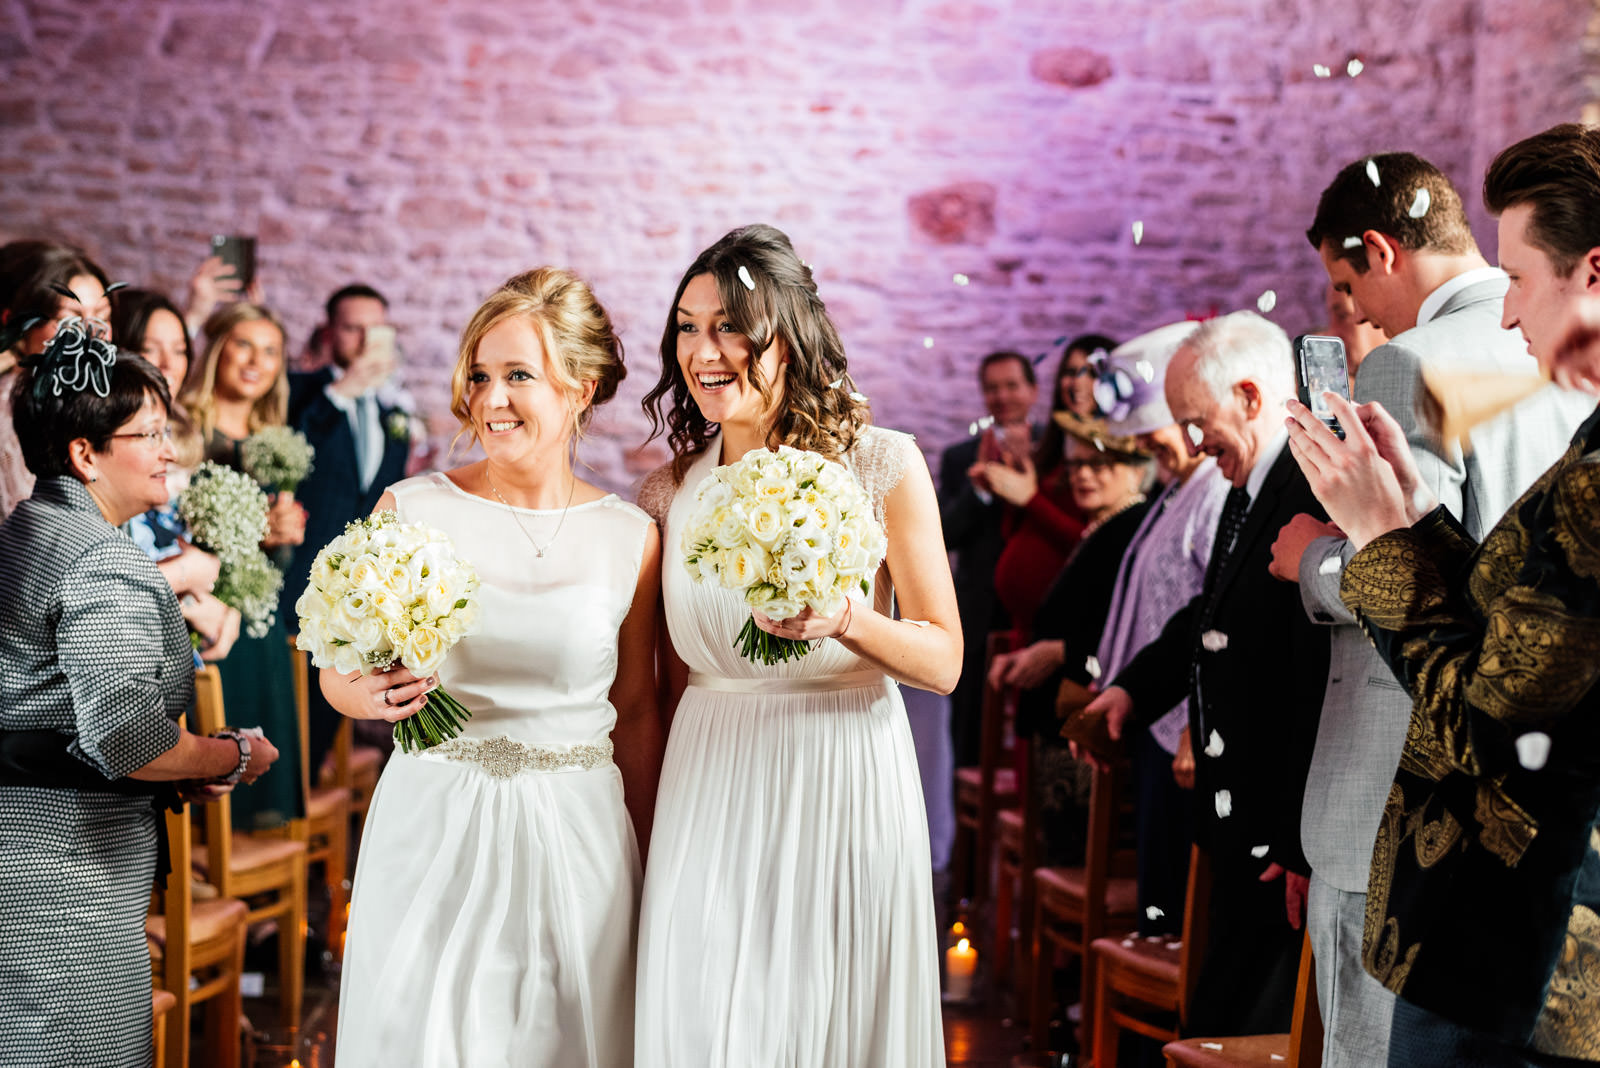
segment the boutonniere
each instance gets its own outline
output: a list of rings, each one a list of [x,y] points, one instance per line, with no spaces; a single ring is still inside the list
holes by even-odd
[[[389,437],[396,440],[406,440],[410,435],[410,421],[408,416],[404,411],[396,410],[390,413],[386,420],[386,430]]]

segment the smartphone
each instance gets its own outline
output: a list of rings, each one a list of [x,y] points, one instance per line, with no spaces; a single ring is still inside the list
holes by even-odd
[[[1344,344],[1339,337],[1311,335],[1303,335],[1296,338],[1294,343],[1299,399],[1341,439],[1345,436],[1337,418],[1327,404],[1324,393],[1330,392],[1336,393],[1349,402],[1351,398]]]
[[[210,244],[211,255],[218,257],[225,264],[232,267],[242,289],[248,287],[255,280],[256,266],[256,236],[217,234],[212,236]]]
[[[393,367],[397,358],[396,331],[394,326],[385,324],[366,327],[363,351],[363,359],[385,367]]]

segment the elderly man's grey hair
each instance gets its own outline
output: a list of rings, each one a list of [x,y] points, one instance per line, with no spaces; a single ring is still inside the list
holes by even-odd
[[[1280,327],[1252,311],[1237,311],[1203,322],[1181,345],[1196,357],[1196,371],[1215,399],[1222,400],[1236,383],[1249,379],[1258,385],[1268,406],[1279,406],[1296,394],[1293,352],[1289,338]]]

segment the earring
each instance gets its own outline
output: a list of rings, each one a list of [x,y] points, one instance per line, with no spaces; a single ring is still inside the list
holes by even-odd
[[[92,483],[97,482],[98,475],[91,475],[88,481]]]

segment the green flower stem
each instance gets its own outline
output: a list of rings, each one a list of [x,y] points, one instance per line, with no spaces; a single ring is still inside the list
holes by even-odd
[[[407,753],[419,752],[457,736],[472,714],[457,700],[440,686],[428,695],[427,702],[421,710],[394,725],[394,741]]]
[[[797,659],[808,654],[812,645],[809,641],[785,638],[773,635],[755,625],[751,617],[745,623],[733,644],[745,658],[755,663],[770,665]]]

